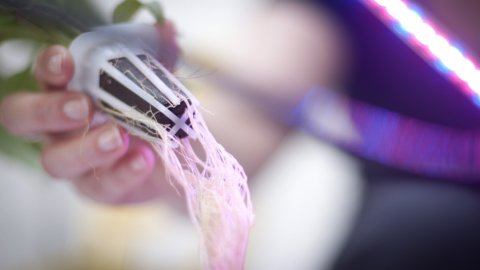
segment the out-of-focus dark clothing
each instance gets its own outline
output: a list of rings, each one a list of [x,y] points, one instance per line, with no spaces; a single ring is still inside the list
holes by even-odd
[[[362,207],[342,248],[330,269],[337,270],[468,270],[480,269],[480,257],[478,253],[480,246],[480,192],[479,186],[460,184],[439,179],[430,179],[398,171],[376,164],[364,163],[365,192]]]
[[[399,270],[480,269],[480,257],[477,253],[480,248],[480,185],[451,182],[444,179],[434,179],[397,170],[371,162],[363,161],[366,186],[363,206],[349,236],[332,269],[337,270]],[[347,93],[354,99],[396,112],[406,116],[460,130],[474,130],[480,128],[480,110],[452,83],[412,50],[358,0],[312,0],[308,2],[324,6],[333,13],[344,27],[354,57],[346,86]],[[422,6],[422,0],[414,2]]]

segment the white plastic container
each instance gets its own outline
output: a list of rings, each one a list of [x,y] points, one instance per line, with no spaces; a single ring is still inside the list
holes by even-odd
[[[159,143],[159,137],[156,131],[159,125],[167,130],[171,135],[181,139],[186,137],[195,138],[195,134],[190,123],[191,114],[186,113],[188,107],[197,106],[198,102],[180,82],[157,60],[161,54],[161,36],[157,28],[151,25],[134,23],[130,24],[121,24],[98,28],[91,32],[84,33],[75,39],[69,47],[74,59],[75,72],[69,88],[85,92],[94,100],[98,107],[103,109],[112,119],[134,134],[150,142]],[[146,116],[152,119],[157,123],[140,122],[136,120]]]

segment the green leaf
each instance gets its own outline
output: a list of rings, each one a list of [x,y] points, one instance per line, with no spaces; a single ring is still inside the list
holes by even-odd
[[[0,151],[5,154],[24,162],[35,167],[39,167],[39,163],[38,158],[40,151],[40,147],[38,143],[28,142],[18,137],[10,135],[7,131],[0,127]]]
[[[39,89],[38,84],[33,75],[29,66],[28,68],[21,72],[7,78],[0,78],[0,100],[9,95],[15,92],[24,91],[28,90],[29,91],[35,91]]]
[[[158,24],[163,25],[165,21],[163,10],[159,2],[153,1],[145,4],[144,5],[144,6],[155,18]]]
[[[74,36],[68,36],[67,32],[62,29],[58,28],[42,26],[33,23],[23,18],[17,18],[13,20],[9,19],[8,13],[6,13],[7,17],[3,18],[2,16],[3,12],[0,12],[0,41],[3,41],[11,39],[26,39],[32,41],[36,43],[53,44],[59,44],[68,45],[73,37]]]
[[[15,13],[12,11],[1,9],[0,10],[0,29],[4,27],[6,27],[15,25],[16,20],[15,17]]]
[[[138,10],[142,7],[142,3],[137,0],[124,0],[122,3],[117,6],[114,12],[113,17],[113,22],[116,23],[125,22],[131,20],[132,18]]]

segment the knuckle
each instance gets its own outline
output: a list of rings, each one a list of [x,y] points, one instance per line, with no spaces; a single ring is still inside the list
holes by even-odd
[[[39,126],[47,126],[52,119],[55,119],[54,114],[53,106],[46,101],[45,99],[41,99],[33,104],[32,107],[33,111],[33,121]]]
[[[41,94],[19,93],[6,97],[0,105],[0,122],[11,134],[22,136],[27,136],[38,132],[48,126],[49,122],[53,121],[52,112],[53,114],[54,109],[48,98]]]
[[[99,203],[105,204],[116,205],[122,201],[124,196],[121,194],[111,190],[110,188],[105,188],[105,184],[104,182],[108,180],[103,178],[100,182],[96,177],[90,176],[88,178],[73,182],[78,193],[90,199]]]
[[[61,105],[64,99],[65,99],[66,93],[57,93],[53,94],[44,94],[37,97],[37,99],[33,100],[31,104],[31,117],[32,125],[42,130],[50,130],[65,126],[67,123],[64,118],[61,108]]]
[[[40,159],[41,160],[41,164],[46,173],[50,176],[57,179],[62,177],[57,167],[58,162],[55,162],[55,161],[51,154],[51,152],[48,148],[43,151],[42,151]]]
[[[103,198],[105,203],[113,205],[119,205],[125,203],[125,202],[127,199],[127,195],[130,190],[122,190],[122,192],[111,194],[104,194]]]

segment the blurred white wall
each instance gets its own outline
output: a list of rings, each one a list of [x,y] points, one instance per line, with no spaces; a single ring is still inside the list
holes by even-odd
[[[0,155],[0,169],[1,173],[0,180],[0,269],[21,269],[21,267],[31,267],[47,263],[58,258],[67,257],[71,254],[73,245],[70,236],[72,236],[71,217],[76,213],[74,205],[74,195],[69,191],[65,183],[53,182],[42,174],[38,169],[28,167],[19,162]]]
[[[293,269],[327,269],[339,250],[341,243],[349,229],[352,220],[359,204],[361,187],[358,177],[358,166],[352,158],[329,145],[321,142],[301,132],[296,132],[289,137],[276,154],[256,178],[253,188],[253,197],[257,221],[252,233],[246,269]]]

